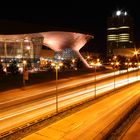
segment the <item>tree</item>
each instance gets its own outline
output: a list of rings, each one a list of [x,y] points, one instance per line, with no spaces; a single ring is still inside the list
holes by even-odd
[[[3,70],[3,66],[0,62],[0,74],[5,74],[5,72]]]

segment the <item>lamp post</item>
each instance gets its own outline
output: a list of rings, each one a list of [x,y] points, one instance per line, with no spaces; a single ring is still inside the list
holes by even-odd
[[[93,62],[92,62],[89,64],[93,67],[94,65],[94,76],[95,74],[94,79],[94,84],[95,82],[94,87],[95,90],[94,91],[95,95],[94,93],[95,97],[96,100],[96,64]]]
[[[62,65],[63,67],[63,63],[59,63],[58,62],[50,64],[55,67],[55,75],[56,81],[55,79],[56,91],[56,113],[58,113],[58,70]]]
[[[139,74],[140,62],[138,64],[138,76],[139,78]]]
[[[55,66],[56,74],[56,113],[58,113],[58,65]]]
[[[27,63],[26,60],[23,60],[23,86],[25,86],[25,68]]]
[[[114,73],[114,90],[115,88],[116,79],[115,74],[116,76],[115,71],[115,63],[113,63],[114,67],[113,65]]]
[[[7,43],[5,38],[4,43],[4,47],[5,59],[5,71],[7,75]]]
[[[95,100],[96,98],[96,63],[94,66],[95,78]]]
[[[72,66],[75,71],[75,59],[72,59],[72,62],[73,66]]]
[[[115,68],[114,71],[114,90],[116,87],[116,77]],[[117,61],[116,60],[115,65],[116,69],[119,70],[118,67],[120,63]]]
[[[89,64],[90,59],[90,55],[88,55],[87,57],[87,61]]]
[[[137,72],[137,76],[138,78],[139,70],[139,61],[138,54],[138,50],[137,52],[135,49],[134,54],[136,57],[137,64],[138,68]]]
[[[113,65],[114,75],[114,90],[115,88],[116,78],[115,69],[117,64],[118,67],[119,63],[120,62],[116,62],[117,56],[114,56],[113,58],[113,62],[111,62],[112,67]]]
[[[31,68],[31,46],[26,46],[27,54],[27,67],[30,68]]]
[[[128,85],[129,83],[129,66],[131,69],[132,62],[129,62],[128,65]]]
[[[32,47],[28,46],[26,48],[28,52],[28,57],[30,60],[31,54],[31,48]]]
[[[125,62],[125,64],[127,67],[127,74],[128,84],[129,82],[129,74],[128,69],[129,65],[128,62]]]
[[[97,91],[96,86],[96,66],[100,66],[101,64],[99,61],[99,59],[97,59],[97,63],[91,62],[90,65],[93,66],[94,66],[95,80],[94,78],[95,85],[94,83],[95,88],[94,86],[95,92],[95,100],[97,96],[96,95],[96,89]]]

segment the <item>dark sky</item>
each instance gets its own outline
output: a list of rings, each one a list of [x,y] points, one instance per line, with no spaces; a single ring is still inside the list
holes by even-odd
[[[93,45],[88,49],[92,51],[95,48],[100,51],[105,50],[106,44],[106,21],[108,16],[111,16],[114,11],[118,9],[122,9],[128,11],[128,15],[129,13],[134,19],[134,32],[136,37],[136,41],[139,42],[140,30],[140,10],[139,6],[138,1],[133,0],[126,1],[120,0],[111,0],[93,1],[89,3],[88,1],[84,0],[76,3],[67,1],[64,2],[63,7],[62,4],[63,2],[59,3],[54,1],[51,2],[52,4],[44,4],[40,2],[39,5],[33,5],[28,5],[19,7],[19,6],[3,8],[1,6],[0,12],[1,12],[0,16],[0,20],[13,20],[32,23],[35,24],[46,25],[60,27],[72,28],[84,31],[94,35],[94,39],[90,45]],[[54,3],[55,3],[55,5],[51,5]]]

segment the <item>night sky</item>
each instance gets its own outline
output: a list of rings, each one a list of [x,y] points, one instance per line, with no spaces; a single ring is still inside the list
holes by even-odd
[[[38,24],[42,26],[49,26],[65,28],[69,28],[88,33],[94,35],[94,39],[93,40],[89,42],[85,48],[89,51],[98,51],[103,52],[106,48],[106,25],[107,17],[111,16],[114,11],[118,9],[122,9],[127,11],[129,15],[133,16],[134,22],[134,29],[135,39],[137,44],[140,44],[139,35],[140,37],[140,10],[138,2],[134,0],[130,2],[130,0],[125,1],[113,0],[109,1],[105,0],[103,4],[103,0],[97,2],[93,1],[89,3],[88,1],[84,1],[78,4],[71,1],[71,4],[69,1],[65,1],[63,6],[61,5],[63,2],[57,4],[54,0],[53,2],[57,5],[53,5],[53,6],[49,3],[48,5],[41,3],[37,6],[38,5],[30,5],[24,6],[18,7],[20,6],[10,8],[12,7],[2,8],[1,6],[0,12],[1,12],[0,16],[0,20],[12,20],[29,23],[36,24]],[[7,11],[8,12],[3,12],[3,11]]]

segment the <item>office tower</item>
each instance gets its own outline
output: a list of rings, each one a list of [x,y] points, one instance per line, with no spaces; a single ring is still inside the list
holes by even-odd
[[[133,20],[131,16],[125,11],[118,10],[113,13],[112,17],[109,17],[107,20],[107,55],[109,56],[114,55],[114,50],[119,49],[123,49],[134,48],[134,44],[133,29]]]

